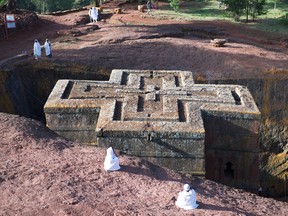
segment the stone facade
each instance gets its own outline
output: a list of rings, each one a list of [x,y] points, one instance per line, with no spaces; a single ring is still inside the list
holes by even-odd
[[[133,70],[113,70],[109,81],[58,80],[44,107],[47,125],[51,129],[63,136],[78,142],[105,147],[112,146],[127,154],[142,157],[156,164],[187,173],[198,174],[205,174],[207,178],[229,184],[244,187],[255,187],[258,182],[258,130],[260,113],[250,93],[246,87],[235,85],[209,85],[195,84],[191,71],[155,71]],[[252,172],[256,175],[251,176],[248,172]]]

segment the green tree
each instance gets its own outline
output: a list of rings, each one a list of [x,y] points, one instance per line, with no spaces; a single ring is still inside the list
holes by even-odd
[[[100,7],[100,4],[103,2],[100,0],[91,0],[95,7]]]
[[[179,6],[180,0],[168,0],[170,5],[171,6],[173,10],[177,12],[179,10]]]
[[[74,8],[78,8],[91,3],[91,0],[0,0],[0,6],[1,6],[5,5],[7,9],[9,4],[9,6],[13,6],[13,2],[16,3],[17,1],[17,8],[31,10],[31,11],[35,11],[40,13],[44,13],[58,11],[70,9]]]
[[[228,9],[236,21],[239,21],[241,14],[242,16],[245,12],[246,18],[247,23],[249,19],[249,15],[251,16],[253,20],[255,19],[257,15],[265,14],[266,12],[264,9],[264,5],[266,4],[266,0],[223,0],[222,2],[228,6]]]
[[[223,3],[228,6],[227,10],[232,14],[233,18],[237,21],[239,21],[240,17],[243,13],[243,10],[246,6],[246,0],[222,0]]]
[[[21,9],[24,9],[32,11],[36,11],[37,7],[36,7],[35,3],[34,3],[30,0],[24,0],[20,1],[17,1],[17,7]]]
[[[73,8],[81,8],[82,7],[90,4],[90,0],[75,0],[73,4]]]
[[[0,6],[4,6],[5,4],[5,7],[9,10],[15,10],[17,6],[16,1],[17,0],[0,0]]]
[[[63,1],[59,0],[45,0],[46,4],[47,7],[45,12],[49,12],[60,11],[70,9],[72,8],[74,1],[75,0],[67,0]]]
[[[34,10],[40,13],[43,13],[59,11],[70,9],[73,7],[75,0],[64,0],[66,1],[58,0],[30,0],[31,4],[32,4],[37,8]],[[25,1],[27,0],[23,0]],[[28,9],[27,7],[26,9]]]
[[[0,0],[0,7],[4,5],[5,4],[5,0]]]
[[[248,14],[252,17],[253,22],[258,15],[262,15],[267,13],[267,10],[264,9],[264,5],[266,4],[266,0],[249,0],[249,10]],[[246,16],[246,20],[248,21],[248,16]]]

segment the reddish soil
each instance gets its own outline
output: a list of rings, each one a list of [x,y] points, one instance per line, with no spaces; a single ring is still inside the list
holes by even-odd
[[[0,215],[225,215],[288,215],[288,208],[286,203],[228,187],[202,178],[191,176],[184,176],[140,159],[119,154],[121,171],[106,173],[103,168],[106,149],[87,147],[63,139],[37,121],[14,115],[0,113]],[[222,78],[249,78],[264,77],[271,68],[288,69],[288,57],[285,36],[265,33],[225,22],[184,21],[168,20],[162,17],[152,17],[130,9],[124,10],[123,14],[113,15],[113,9],[106,8],[103,13],[105,19],[95,24],[88,22],[88,10],[56,16],[40,16],[40,21],[35,25],[9,33],[9,39],[0,38],[0,61],[6,67],[5,60],[26,51],[30,54],[24,58],[33,61],[32,48],[34,39],[39,38],[41,45],[47,37],[53,42],[53,58],[47,61],[70,61],[89,64],[97,68],[175,69],[192,71],[197,75],[211,79]],[[199,209],[188,212],[175,207],[175,198],[186,182],[191,183],[197,194]],[[220,48],[212,47],[209,42],[213,38],[228,38],[227,46]],[[97,24],[101,28],[96,30]]]
[[[227,79],[258,78],[266,76],[267,72],[272,69],[288,70],[288,61],[287,35],[267,33],[251,29],[244,25],[230,23],[222,21],[190,21],[170,19],[155,12],[154,16],[150,16],[146,13],[140,13],[130,5],[123,7],[123,14],[113,14],[113,7],[117,6],[111,5],[105,5],[103,13],[103,20],[97,23],[89,23],[88,9],[82,11],[55,16],[41,15],[37,25],[10,33],[8,40],[0,38],[0,61],[27,51],[31,60],[33,60],[32,55],[33,40],[37,38],[43,46],[47,37],[53,42],[53,61],[70,61],[89,64],[97,69],[102,68],[113,69],[117,68],[138,69],[173,69],[193,71],[196,77],[204,77],[208,79]],[[228,40],[225,47],[217,48],[210,45],[210,39],[223,38]]]
[[[103,165],[105,157],[106,149],[83,146],[63,139],[37,121],[14,115],[0,113],[0,215],[83,215],[225,215],[272,215],[283,216],[288,214],[287,203],[268,198],[258,196],[254,194],[235,189],[207,180],[197,177],[184,176],[170,170],[156,166],[138,158],[125,156],[118,153],[121,167],[121,171],[105,172]],[[184,183],[190,183],[197,193],[199,208],[192,211],[186,211],[176,207],[175,200],[182,189]]]

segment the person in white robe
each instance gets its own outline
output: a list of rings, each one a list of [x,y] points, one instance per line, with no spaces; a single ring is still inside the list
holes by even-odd
[[[120,169],[119,160],[117,156],[116,156],[112,147],[109,147],[107,150],[107,154],[105,158],[104,165],[104,169],[107,171],[115,171]]]
[[[92,12],[93,8],[90,8],[89,10],[89,14],[90,22],[92,22],[93,21],[92,16]]]
[[[190,210],[195,209],[199,206],[198,205],[196,202],[196,194],[194,189],[190,189],[190,185],[189,184],[185,184],[183,188],[183,191],[179,192],[179,194],[176,203],[177,206],[186,210]]]
[[[93,7],[91,13],[91,15],[93,22],[97,22],[98,20],[98,11],[96,7]]]
[[[52,56],[52,44],[51,43],[47,38],[46,41],[44,45],[46,56],[47,57],[51,58]]]
[[[33,53],[35,58],[37,61],[40,56],[41,58],[41,46],[37,39],[34,40],[34,44]]]

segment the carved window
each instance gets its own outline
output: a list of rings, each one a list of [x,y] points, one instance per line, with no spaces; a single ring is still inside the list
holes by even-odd
[[[224,175],[226,178],[234,179],[234,170],[233,163],[229,162],[228,162],[225,164]]]

